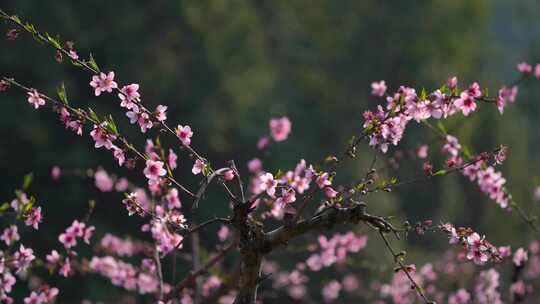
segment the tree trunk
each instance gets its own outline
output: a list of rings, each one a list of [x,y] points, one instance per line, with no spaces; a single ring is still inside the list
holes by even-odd
[[[262,255],[252,248],[241,249],[241,256],[242,260],[241,265],[241,273],[238,288],[238,294],[235,300],[234,304],[253,304],[256,302],[258,285],[259,285],[262,260]]]

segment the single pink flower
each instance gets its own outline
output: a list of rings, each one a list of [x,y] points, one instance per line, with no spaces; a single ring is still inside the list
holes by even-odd
[[[86,244],[90,244],[90,240],[95,230],[95,227],[93,226],[89,226],[84,232],[83,239]]]
[[[165,201],[167,202],[167,207],[170,209],[177,208],[181,208],[181,202],[179,198],[179,194],[177,189],[175,188],[171,188],[165,197]]]
[[[426,176],[428,176],[432,174],[433,166],[427,161],[422,164],[422,170]]]
[[[140,113],[140,115],[138,115],[138,119],[137,122],[139,125],[140,129],[142,133],[147,133],[145,132],[153,127],[153,123],[147,113]]]
[[[95,185],[100,191],[104,192],[108,192],[112,191],[114,185],[114,181],[113,180],[104,169],[99,168],[95,173],[94,175]]]
[[[55,181],[59,180],[61,176],[61,170],[59,166],[54,166],[51,171],[51,178]]]
[[[524,264],[528,259],[528,255],[527,251],[522,248],[518,248],[514,253],[513,262],[515,266],[520,267],[524,265]]]
[[[502,246],[498,248],[498,252],[501,258],[509,257],[511,254],[512,253],[511,248],[510,246]]]
[[[70,227],[68,227],[65,232],[73,235],[77,237],[83,237],[84,233],[84,229],[86,225],[84,222],[79,222],[78,220],[74,220]]]
[[[450,295],[448,299],[448,304],[470,304],[471,302],[471,296],[469,292],[465,289],[461,288],[456,292]]]
[[[41,211],[41,207],[33,207],[27,217],[24,223],[28,226],[32,226],[35,230],[39,230],[39,223],[41,223],[43,218]]]
[[[230,230],[227,226],[223,225],[219,228],[218,235],[219,240],[223,242],[224,241],[228,238],[230,234]]]
[[[74,60],[78,60],[79,58],[78,54],[75,52],[77,51],[71,50],[69,52],[69,57]]]
[[[330,186],[332,183],[329,178],[329,173],[325,172],[323,172],[317,176],[316,181],[317,186],[321,189],[327,186]]]
[[[111,93],[113,89],[117,88],[118,86],[116,82],[114,81],[115,73],[111,71],[107,74],[103,73],[101,73],[98,75],[94,75],[90,84],[95,90],[95,96],[100,96],[102,92],[107,92]]]
[[[169,153],[167,159],[168,166],[173,170],[177,168],[177,161],[178,157],[176,153],[171,149],[169,149]]]
[[[461,150],[461,146],[457,138],[451,135],[447,135],[446,138],[446,142],[442,149],[443,152],[448,153],[453,156],[457,156],[458,155],[460,150]]]
[[[248,170],[252,173],[257,173],[261,171],[262,169],[262,163],[260,159],[256,158],[249,160],[247,164]]]
[[[268,148],[270,144],[270,141],[268,136],[264,136],[260,138],[257,143],[257,149],[262,150],[264,150]]]
[[[386,92],[387,88],[386,84],[384,80],[379,81],[381,82],[374,82],[371,84],[372,90],[372,95],[382,97]]]
[[[501,146],[495,156],[495,162],[497,165],[501,165],[506,159],[508,150],[508,147],[504,146]]]
[[[271,135],[274,140],[274,141],[278,142],[286,140],[291,131],[292,124],[288,117],[282,117],[280,118],[275,118],[271,119],[269,123],[270,131]]]
[[[323,297],[326,302],[331,302],[337,299],[342,288],[341,284],[337,281],[336,280],[332,280],[323,287],[322,292]]]
[[[70,259],[68,258],[66,258],[63,264],[59,270],[59,274],[64,277],[68,277],[72,271]]]
[[[30,295],[30,296],[24,298],[24,304],[40,304],[45,303],[45,299],[41,293],[39,293],[39,294],[34,291],[32,291]]]
[[[12,41],[16,40],[19,36],[20,34],[20,30],[16,29],[11,29],[6,32],[6,37],[8,41]]]
[[[83,125],[81,121],[77,120],[73,120],[66,123],[66,128],[68,128],[72,130],[74,133],[75,131],[77,135],[82,136],[83,133],[82,128]]]
[[[187,126],[178,125],[178,126],[176,129],[176,133],[178,137],[182,142],[185,146],[189,146],[191,142],[191,138],[193,135],[193,133],[190,127],[191,126],[185,125]]]
[[[2,92],[7,91],[10,87],[11,86],[9,82],[2,80],[0,80],[0,92]]]
[[[104,147],[108,150],[112,149],[113,143],[112,143],[115,139],[116,141],[116,136],[108,134],[105,129],[106,125],[107,127],[107,122],[104,122],[99,125],[94,125],[94,126],[93,130],[89,133],[95,142],[95,148],[99,148]]]
[[[465,91],[460,94],[460,98],[459,98],[454,101],[454,105],[460,110],[461,110],[464,116],[468,116],[470,113],[475,111],[477,106],[475,102],[474,96],[470,95],[467,91]]]
[[[532,72],[532,66],[526,62],[522,62],[517,65],[517,67],[518,71],[524,74],[528,74]]]
[[[47,263],[51,266],[54,266],[58,264],[61,258],[61,257],[59,254],[56,250],[52,250],[50,254],[46,255],[46,259]]]
[[[129,181],[124,177],[122,177],[117,180],[114,187],[117,192],[123,192],[127,190],[128,190],[129,186]]]
[[[196,159],[192,168],[192,173],[195,175],[197,175],[204,171],[205,166],[205,163],[199,159]]]
[[[33,105],[35,109],[37,109],[41,106],[45,105],[45,101],[41,96],[36,89],[32,89],[31,91],[27,93],[29,97],[28,98],[28,102]]]
[[[261,182],[259,186],[261,191],[266,191],[269,196],[273,197],[275,194],[277,183],[277,181],[276,181],[271,173],[266,173],[259,177]]]
[[[69,248],[73,247],[77,244],[76,237],[76,236],[70,233],[66,232],[59,235],[58,240],[63,244],[65,248]]]
[[[447,81],[447,86],[451,89],[453,89],[457,87],[458,82],[458,78],[454,76],[450,78]]]
[[[165,175],[167,171],[163,168],[164,164],[163,162],[159,161],[147,160],[146,163],[146,167],[143,172],[148,179],[151,180],[158,180],[159,178],[160,177]]]
[[[423,159],[427,158],[428,154],[429,146],[424,144],[425,145],[422,145],[418,146],[416,150],[416,154],[418,158]]]
[[[331,187],[325,187],[325,193],[328,198],[333,198],[338,197],[336,196],[340,193],[336,191]]]
[[[16,254],[13,254],[14,264],[17,269],[15,273],[19,273],[25,271],[30,264],[35,258],[34,254],[33,256],[34,251],[30,248],[25,248],[21,243],[19,248],[20,249],[14,253]]]
[[[134,111],[128,111],[127,110],[126,115],[129,119],[131,124],[133,124],[137,123],[141,114],[137,109],[137,111],[133,110]]]
[[[5,242],[7,246],[9,246],[20,239],[20,237],[18,233],[18,230],[16,225],[11,225],[5,229],[0,237],[0,241],[1,240]]]
[[[121,102],[120,106],[126,108],[130,110],[132,109],[136,112],[140,112],[136,103],[140,100],[140,95],[138,91],[139,89],[139,85],[137,84],[131,84],[123,87],[118,95],[119,99],[120,97]]]
[[[470,85],[467,91],[468,95],[472,96],[474,98],[478,98],[482,96],[481,88],[477,82],[474,82],[474,83]]]
[[[467,238],[467,242],[469,250],[485,250],[486,248],[484,245],[484,238],[479,236],[479,234],[475,232],[468,236]]]
[[[234,179],[235,178],[235,174],[233,170],[229,169],[230,170],[226,170],[223,174],[223,178],[227,181],[230,181]]]
[[[54,57],[56,62],[58,63],[62,63],[63,61],[63,53],[59,50],[57,50]]]
[[[281,201],[285,204],[289,204],[296,201],[296,193],[294,189],[290,188],[288,190],[284,190],[283,188],[282,192]]]
[[[119,166],[121,166],[124,164],[125,160],[125,156],[124,151],[120,148],[117,147],[113,145],[112,147],[113,151],[113,155],[117,161]]]
[[[43,297],[45,298],[45,302],[50,303],[54,302],[55,299],[59,293],[59,289],[54,287],[50,288],[46,287],[42,292]]]
[[[533,196],[534,200],[538,202],[540,202],[540,186],[538,186],[534,189]]]
[[[157,120],[161,122],[165,121],[167,118],[166,111],[168,107],[163,105],[158,105],[155,110],[154,115]]]

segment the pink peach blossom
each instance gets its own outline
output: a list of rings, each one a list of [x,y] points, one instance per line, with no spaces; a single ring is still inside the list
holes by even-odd
[[[111,71],[106,74],[105,73],[101,73],[98,75],[94,75],[90,84],[95,90],[95,96],[100,96],[102,92],[106,92],[111,93],[113,89],[117,88],[118,86],[116,82],[114,81],[115,73]]]

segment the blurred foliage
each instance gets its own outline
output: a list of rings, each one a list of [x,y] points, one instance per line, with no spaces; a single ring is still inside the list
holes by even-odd
[[[516,77],[515,64],[521,60],[540,61],[540,4],[534,0],[506,1],[377,1],[285,0],[113,1],[54,1],[4,0],[1,8],[28,18],[41,29],[76,42],[76,47],[81,54],[93,53],[104,70],[115,70],[121,83],[141,83],[143,100],[151,107],[161,103],[168,105],[170,123],[190,124],[195,131],[194,144],[217,165],[234,158],[245,172],[245,161],[258,154],[254,143],[267,132],[269,118],[286,114],[293,120],[293,133],[287,141],[274,146],[264,155],[265,169],[292,168],[301,157],[314,163],[329,154],[343,151],[347,139],[361,131],[362,111],[373,108],[382,101],[370,96],[370,82],[383,79],[394,89],[401,84],[432,89],[444,82],[448,76],[457,75],[463,83],[475,80],[494,89]],[[137,236],[138,221],[124,215],[119,196],[102,194],[93,189],[91,180],[65,179],[58,185],[49,180],[50,167],[57,165],[67,169],[104,167],[144,184],[140,172],[119,171],[108,153],[94,150],[90,139],[66,132],[52,113],[30,109],[21,93],[13,91],[0,95],[3,116],[0,122],[0,163],[2,200],[8,200],[24,173],[35,171],[36,184],[32,189],[45,207],[45,223],[38,236],[23,232],[23,240],[39,250],[49,248],[74,216],[84,216],[89,197],[98,201],[94,222],[98,228],[98,237],[106,231]],[[435,220],[451,220],[486,233],[493,242],[521,246],[530,238],[530,232],[515,216],[506,214],[463,178],[456,176],[407,187],[390,194],[375,194],[367,200],[371,209],[413,222],[430,216]],[[481,111],[465,122],[455,119],[446,126],[477,152],[491,149],[499,144],[510,145],[510,157],[503,170],[515,199],[536,214],[539,208],[531,202],[533,178],[540,167],[540,135],[537,129],[539,84],[527,83],[522,88],[519,100],[501,118],[495,109]],[[91,105],[100,113],[114,113],[122,131],[142,145],[144,139],[122,117],[114,95],[95,99],[88,85],[91,76],[68,65],[57,65],[52,50],[38,45],[25,35],[14,43],[1,39],[0,60],[1,71],[50,94],[64,80],[71,100],[80,106]],[[100,278],[91,276],[69,289],[62,288],[61,303],[71,303],[82,297],[115,302],[121,292]],[[406,244],[413,260],[419,263],[437,256],[436,247],[446,246],[442,238],[429,236],[422,240],[412,239]],[[362,177],[374,153],[364,146],[359,152],[360,158],[337,175],[339,181]],[[197,216],[201,219],[225,213],[227,206],[217,193],[208,196]],[[404,149],[413,149],[417,144],[432,141],[434,137],[427,131],[411,126],[403,143]],[[401,180],[418,174],[421,163],[406,161],[398,176]],[[191,165],[185,156],[180,156],[181,179],[196,186],[188,171]],[[377,253],[382,247],[374,237],[370,246],[371,257],[387,264],[391,258]],[[215,242],[215,230],[202,235],[205,243]],[[66,282],[58,279],[59,286],[67,286]],[[434,155],[440,146],[432,145]]]

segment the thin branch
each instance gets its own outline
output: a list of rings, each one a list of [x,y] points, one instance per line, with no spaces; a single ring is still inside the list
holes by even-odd
[[[356,224],[363,222],[382,231],[389,232],[398,231],[391,224],[382,217],[371,215],[366,212],[366,205],[363,203],[354,202],[352,206],[348,207],[340,208],[332,206],[310,219],[301,221],[293,226],[282,226],[270,232],[266,233],[264,242],[261,249],[262,253],[268,253],[277,248],[282,246],[286,246],[290,240],[300,235],[312,232],[328,229],[336,225],[345,223]]]
[[[10,15],[2,11],[0,13],[3,18],[17,25],[23,30],[32,34],[35,38],[62,53],[75,63],[93,74],[97,74],[100,72],[85,61],[78,58],[72,58],[70,52],[60,45],[56,45],[53,43],[46,37],[38,31],[32,32],[27,29],[22,22]],[[189,153],[191,155],[203,162],[208,166],[209,173],[212,174],[214,171],[209,164],[207,160],[198,153],[194,148],[189,145],[184,144],[175,131],[164,121],[158,120],[156,123],[160,124],[162,128],[179,141],[182,147],[186,149]],[[149,117],[154,117],[154,113],[146,108],[141,102],[140,100],[133,100],[134,103],[145,113],[149,115]],[[224,182],[220,182],[221,186],[233,197],[232,193]],[[125,93],[121,91],[120,86],[113,89],[119,94],[126,96]],[[190,196],[195,196],[193,193],[189,192]],[[179,185],[179,183],[171,182]]]
[[[192,269],[198,269],[201,267],[200,254],[200,243],[199,234],[196,232],[192,234]],[[195,279],[194,296],[194,303],[199,303],[200,301],[201,294],[201,290],[200,290],[202,282],[200,277],[196,277]]]
[[[210,219],[189,229],[188,233],[192,233],[196,232],[200,230],[206,226],[217,222],[224,224],[230,224],[230,219],[224,218],[212,218],[214,219]]]
[[[385,244],[387,248],[393,256],[394,261],[398,264],[400,270],[404,272],[414,288],[418,294],[423,299],[424,303],[431,304],[432,304],[436,303],[432,301],[427,298],[424,292],[422,286],[421,288],[417,282],[416,282],[407,269],[407,267],[403,264],[402,259],[403,258],[402,254],[399,254],[394,251],[386,237],[384,232],[379,230],[379,233]]]
[[[153,259],[156,266],[156,270],[157,276],[159,283],[159,299],[162,300],[163,298],[163,289],[164,285],[162,268],[159,253],[157,249],[157,246],[155,246],[154,249]]]
[[[175,296],[174,295],[180,292],[189,285],[195,282],[196,278],[203,275],[207,273],[210,268],[212,267],[225,257],[227,253],[236,247],[238,243],[238,240],[234,240],[229,244],[225,247],[222,248],[211,258],[202,266],[196,270],[189,272],[186,277],[173,288],[164,298],[165,302],[171,299]]]
[[[102,122],[96,121],[80,109],[76,109],[42,93],[38,92],[41,97],[54,104],[54,105],[61,106],[67,109],[71,114],[83,119],[91,122],[98,125]],[[125,148],[133,152],[140,160],[144,161],[146,160],[145,156],[132,145],[126,138],[119,134],[118,133],[117,139],[123,144]],[[27,92],[31,92],[33,90],[26,86],[19,83],[12,78],[4,77],[3,75],[2,80],[8,82],[12,85]],[[196,196],[192,192],[178,182],[172,177],[166,176],[165,178],[178,187],[183,191],[192,197]]]

